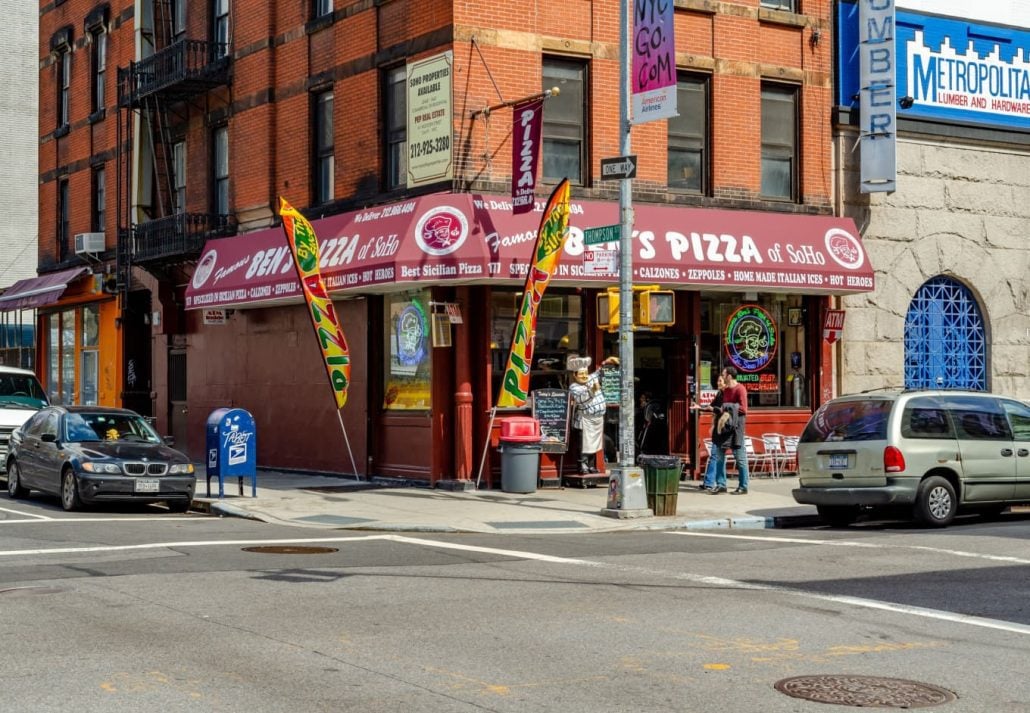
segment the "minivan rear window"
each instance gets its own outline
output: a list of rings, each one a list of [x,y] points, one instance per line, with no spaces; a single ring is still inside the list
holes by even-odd
[[[879,399],[858,400],[831,401],[819,408],[809,421],[800,439],[802,443],[885,440],[887,436],[887,423],[894,401]]]

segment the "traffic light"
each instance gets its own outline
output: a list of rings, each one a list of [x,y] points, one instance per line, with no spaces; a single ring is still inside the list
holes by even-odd
[[[118,290],[117,278],[113,273],[109,273],[102,276],[101,282],[102,292],[109,294],[116,294]]]
[[[645,331],[661,331],[675,323],[674,291],[668,290],[661,290],[655,285],[633,287],[633,302],[632,313],[634,329]],[[598,326],[611,332],[618,331],[620,323],[620,296],[618,287],[610,287],[597,295],[597,320]]]

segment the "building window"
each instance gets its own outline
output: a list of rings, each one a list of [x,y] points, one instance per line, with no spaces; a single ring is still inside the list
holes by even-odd
[[[214,0],[213,4],[214,16],[214,40],[216,44],[215,57],[223,57],[229,54],[230,37],[229,8],[229,0]]]
[[[407,148],[406,125],[407,116],[406,101],[406,68],[402,66],[388,70],[386,76],[384,117],[385,115],[386,167],[385,186],[388,190],[406,186],[407,162]]]
[[[667,156],[668,178],[668,187],[701,194],[708,193],[708,151],[707,147],[708,133],[708,79],[701,77],[680,76],[677,86],[677,103],[679,116],[668,119],[668,152]]]
[[[65,46],[59,50],[58,67],[58,78],[57,127],[61,128],[69,124],[70,116],[70,94],[71,72],[71,53],[69,47]]]
[[[314,160],[315,170],[314,183],[316,204],[323,204],[332,201],[334,197],[334,122],[333,114],[334,98],[333,91],[325,91],[316,95],[314,102]]]
[[[332,14],[333,10],[333,0],[315,0],[315,12],[314,14],[315,18],[320,18]]]
[[[390,294],[384,297],[386,321],[384,332],[384,380],[384,410],[429,410],[432,406],[432,347],[429,316],[431,311],[429,290]]]
[[[584,297],[573,290],[552,287],[539,303],[534,345],[533,362],[530,373],[530,390],[542,388],[568,388],[568,375],[566,368],[567,356],[583,354],[585,346]],[[515,322],[522,304],[522,294],[517,288],[507,289],[493,289],[491,299],[491,331],[490,335],[492,390],[494,397],[499,393],[510,350]]]
[[[798,109],[798,91],[794,87],[763,85],[761,92],[761,195],[766,198],[795,200],[798,193]]]
[[[57,201],[57,223],[56,227],[57,249],[60,262],[64,260],[70,255],[69,242],[71,238],[70,231],[70,212],[69,183],[68,179],[63,179],[58,182]]]
[[[178,39],[185,35],[186,32],[187,0],[172,0],[172,26],[174,39]]]
[[[229,214],[229,162],[228,127],[222,126],[214,129],[213,173],[214,203],[213,212],[221,217]]]
[[[714,396],[718,376],[725,367],[732,366],[738,370],[737,380],[747,389],[749,407],[803,407],[807,399],[806,374],[812,371],[807,363],[806,332],[803,316],[806,305],[803,295],[759,294],[748,300],[743,293],[701,293],[698,383],[701,403],[709,403]]]
[[[107,34],[102,27],[92,33],[92,53],[93,75],[92,100],[92,113],[97,113],[105,108],[105,93],[107,50]]]
[[[174,144],[172,153],[173,157],[173,207],[175,213],[180,214],[185,213],[186,203],[186,145],[184,141],[179,141]]]
[[[98,405],[99,355],[99,309],[97,305],[84,305],[81,311],[82,324],[80,350],[80,395],[78,403],[86,405]]]
[[[543,85],[546,90],[556,86],[561,90],[558,96],[549,98],[544,104],[543,127],[543,179],[557,181],[567,177],[573,184],[585,184],[583,168],[586,164],[586,128],[587,124],[586,105],[587,68],[585,63],[579,61],[553,58],[543,58]]]
[[[94,303],[80,307],[51,313],[44,316],[44,333],[47,337],[45,362],[46,378],[46,388],[50,401],[55,404],[76,404],[95,405],[99,403],[99,351],[100,347],[99,306]]]
[[[931,279],[920,287],[910,303],[906,316],[904,334],[905,388],[917,388],[987,390],[987,344],[983,317],[977,300],[967,287],[951,278],[940,276]]]
[[[761,0],[760,7],[771,9],[790,12],[795,12],[795,0]]]
[[[91,227],[94,232],[105,232],[106,228],[106,176],[104,168],[96,168],[93,173],[93,205]]]

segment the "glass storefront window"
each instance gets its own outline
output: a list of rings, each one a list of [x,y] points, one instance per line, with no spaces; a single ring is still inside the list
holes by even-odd
[[[427,410],[431,408],[432,383],[431,378],[432,354],[429,316],[430,312],[430,295],[427,290],[386,295],[385,300],[384,350],[384,409],[389,410]]]
[[[570,290],[549,289],[541,300],[537,318],[530,386],[530,390],[541,388],[567,388],[566,358],[571,355],[582,355],[585,344],[584,335],[583,297]],[[521,304],[522,291],[515,289],[494,289],[491,298],[492,399],[497,398],[509,354],[517,314]]]
[[[803,388],[800,397],[795,396],[795,379],[801,387],[804,383],[805,331],[803,321],[802,296],[760,294],[754,299],[745,299],[743,294],[702,293],[701,305],[700,373],[699,380],[702,390],[712,395],[719,374],[724,367],[732,365],[738,370],[738,380],[748,391],[750,407],[777,407],[802,406]]]
[[[75,310],[69,310],[61,313],[61,333],[60,337],[61,351],[61,386],[60,403],[67,404],[75,403]]]
[[[47,365],[46,386],[50,402],[54,404],[60,403],[60,347],[60,321],[61,317],[59,312],[46,317],[47,323]]]
[[[81,384],[81,398],[80,403],[86,405],[98,405],[98,352],[95,350],[83,350],[81,356],[81,370],[80,374]]]
[[[99,307],[96,305],[87,305],[82,308],[82,347],[97,347],[99,344]]]

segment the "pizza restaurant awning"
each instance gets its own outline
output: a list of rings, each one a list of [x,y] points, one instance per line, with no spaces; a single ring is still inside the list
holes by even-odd
[[[52,273],[47,273],[34,278],[27,278],[14,283],[0,295],[0,311],[10,311],[36,308],[55,303],[60,299],[69,283],[89,271],[88,267],[83,266]]]
[[[684,289],[737,290],[815,294],[851,294],[874,290],[874,273],[854,223],[850,218],[638,204],[634,208],[634,282]],[[320,246],[322,276],[331,294],[383,292],[441,283],[466,284],[522,285],[529,266],[542,204],[534,212],[514,216],[507,197],[461,193],[431,195],[313,221]],[[208,240],[186,293],[186,308],[231,307],[258,307],[300,302],[302,294],[282,228],[274,227],[238,236]],[[617,250],[619,244],[584,246],[584,229],[619,223],[617,202],[572,201],[569,237],[553,283],[559,286],[596,286],[617,282],[617,275],[585,266],[585,251]]]

